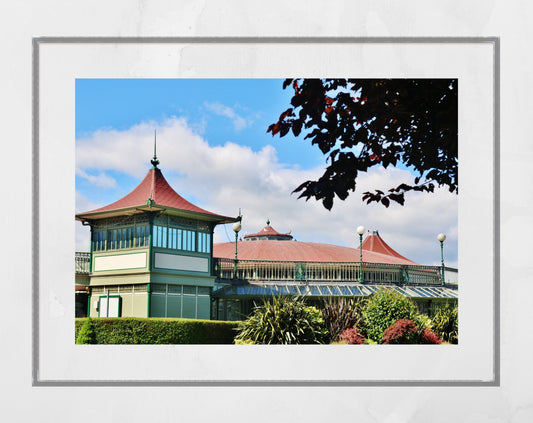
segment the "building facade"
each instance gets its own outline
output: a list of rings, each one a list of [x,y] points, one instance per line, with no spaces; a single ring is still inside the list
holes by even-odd
[[[173,190],[158,167],[159,162],[154,154],[151,168],[141,183],[131,192],[112,204],[90,211],[77,214],[76,219],[89,226],[91,231],[90,251],[84,262],[81,254],[76,255],[77,264],[84,272],[77,272],[78,315],[85,314],[92,317],[175,317],[211,319],[211,295],[215,280],[213,273],[213,229],[218,224],[236,222],[238,218],[227,217],[202,209],[187,201]],[[85,313],[82,309],[82,287],[86,290],[87,303]]]
[[[302,295],[311,303],[318,303],[330,297],[365,297],[386,286],[414,300],[421,312],[430,314],[435,307],[445,301],[458,302],[458,270],[443,266],[423,266],[408,259],[389,246],[376,231],[368,232],[358,249],[320,243],[295,241],[290,233],[279,233],[268,222],[260,232],[246,235],[243,240],[238,240],[239,223],[234,242],[213,244],[213,231],[216,225],[239,222],[242,217],[228,217],[199,208],[176,193],[166,180],[158,166],[159,162],[154,154],[151,168],[138,186],[124,197],[106,206],[76,215],[76,219],[89,226],[91,231],[90,252],[76,254],[76,317],[175,317],[226,320],[239,320],[250,313],[255,303],[275,295]]]

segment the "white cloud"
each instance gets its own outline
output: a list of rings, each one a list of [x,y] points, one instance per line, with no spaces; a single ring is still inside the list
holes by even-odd
[[[99,187],[104,188],[112,188],[116,186],[116,180],[102,172],[97,175],[92,175],[80,169],[76,171],[77,175],[87,180],[92,184]]]
[[[242,117],[237,114],[233,108],[223,105],[219,103],[215,103],[205,102],[204,105],[208,110],[220,116],[226,117],[232,120],[234,127],[235,131],[239,131],[247,127],[251,123]]]
[[[140,181],[150,167],[149,161],[153,153],[153,131],[157,127],[157,153],[162,171],[175,190],[190,201],[193,195],[197,205],[211,211],[226,215],[236,216],[240,207],[244,216],[242,233],[252,233],[262,229],[268,217],[273,227],[282,233],[290,230],[298,241],[324,242],[355,247],[359,243],[355,228],[360,224],[371,230],[377,229],[384,240],[401,254],[421,264],[440,264],[440,248],[435,236],[440,232],[446,233],[448,238],[445,245],[446,265],[457,266],[457,196],[439,189],[433,194],[407,193],[405,206],[393,204],[388,208],[375,204],[367,205],[361,201],[362,192],[378,188],[384,191],[403,182],[412,182],[412,176],[405,170],[381,168],[360,174],[355,192],[345,201],[336,200],[332,211],[327,211],[319,201],[297,199],[298,194],[290,194],[303,181],[317,178],[324,170],[320,168],[306,170],[279,162],[275,148],[267,144],[259,151],[229,142],[222,146],[213,146],[192,130],[183,118],[171,118],[161,123],[149,122],[139,124],[125,131],[98,131],[88,138],[80,139],[77,144],[77,165],[80,172],[105,173],[111,169],[123,172]],[[234,233],[230,228],[218,227],[214,242],[231,241]],[[82,207],[88,211],[92,207]]]

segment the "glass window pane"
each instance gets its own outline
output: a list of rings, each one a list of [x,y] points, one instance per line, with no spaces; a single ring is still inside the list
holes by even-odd
[[[210,295],[210,288],[208,287],[198,287],[198,295]]]
[[[162,227],[162,245],[160,245],[164,248],[168,247],[167,246],[167,227]]]
[[[153,246],[157,246],[158,241],[157,230],[157,226],[154,226],[153,231],[153,241],[152,239]]]
[[[196,295],[196,287],[194,286],[183,286],[183,294],[186,295]]]

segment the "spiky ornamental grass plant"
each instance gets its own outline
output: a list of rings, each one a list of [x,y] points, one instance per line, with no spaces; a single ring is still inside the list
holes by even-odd
[[[238,325],[239,334],[235,337],[235,341],[252,341],[256,344],[318,344],[324,342],[326,331],[320,311],[314,307],[307,305],[302,297],[274,297],[270,299],[264,299],[262,304],[256,306],[250,317]]]
[[[328,342],[337,342],[341,333],[346,329],[357,327],[362,321],[363,318],[362,313],[366,303],[366,299],[351,299],[340,297],[342,298],[330,298],[324,301],[324,306],[322,310],[322,314],[328,334]]]
[[[433,331],[443,340],[452,344],[458,344],[458,306],[447,302],[446,304],[438,308],[432,320]]]

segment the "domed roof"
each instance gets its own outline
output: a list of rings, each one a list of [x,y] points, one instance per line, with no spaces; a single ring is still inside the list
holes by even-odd
[[[360,258],[359,249],[328,244],[310,242],[269,240],[256,240],[252,242],[238,242],[238,259],[245,260],[275,261],[280,262],[286,261],[344,262],[358,262]],[[400,255],[385,243],[377,233],[368,236],[363,244],[363,261],[365,262],[412,265],[416,263]],[[213,244],[213,257],[235,259],[235,242]],[[377,238],[367,240],[373,237]]]
[[[244,236],[244,240],[248,241],[267,240],[277,240],[281,241],[286,240],[291,240],[294,238],[290,234],[290,232],[285,234],[277,232],[274,228],[270,226],[270,222],[271,221],[267,220],[267,225],[260,231],[256,233],[252,234],[248,234]]]

